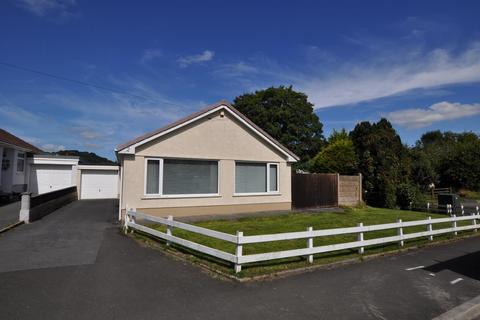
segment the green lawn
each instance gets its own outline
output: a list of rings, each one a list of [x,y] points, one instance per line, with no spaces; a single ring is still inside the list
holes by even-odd
[[[307,213],[292,213],[285,215],[252,218],[252,217],[235,220],[219,220],[199,222],[194,225],[233,234],[241,230],[245,236],[287,232],[304,231],[311,225],[314,229],[326,229],[356,226],[360,221],[367,225],[396,222],[398,218],[406,221],[426,219],[430,215],[433,219],[446,217],[445,215],[408,211],[383,209],[366,207],[364,208],[346,208],[343,213],[326,212],[317,214]],[[241,277],[272,273],[283,270],[292,269],[310,266],[303,257],[298,257],[245,265],[242,267]],[[301,248],[306,248],[306,239],[243,245],[243,255]],[[228,252],[235,253],[235,244],[174,228],[173,235]],[[227,273],[233,273],[232,266],[228,263],[186,249],[173,246],[177,250],[187,253],[192,260],[199,260]],[[314,255],[314,264],[324,264],[352,258],[360,258],[356,250],[345,250],[332,253]],[[314,246],[356,241],[356,234],[314,238]],[[365,248],[365,255],[398,250],[398,244],[391,244]],[[365,239],[369,239],[396,235],[396,229],[365,233]],[[426,239],[419,239],[406,242],[405,247],[422,245],[430,241]],[[404,228],[404,234],[426,230],[426,226]],[[434,230],[451,226],[450,223],[433,225]],[[452,235],[437,236],[434,240],[441,240],[453,238]],[[165,231],[164,226],[153,226],[158,230]],[[469,224],[469,222],[459,222],[458,226]]]

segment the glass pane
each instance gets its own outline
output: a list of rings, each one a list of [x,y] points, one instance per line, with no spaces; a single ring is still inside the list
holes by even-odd
[[[163,174],[163,194],[169,195],[180,194],[214,194],[218,193],[218,161],[188,160],[165,159],[164,161]]]
[[[262,163],[240,163],[236,162],[235,181],[235,193],[242,193],[266,192],[267,185],[266,180],[267,174],[266,168],[266,164]]]
[[[270,184],[270,190],[268,191],[278,191],[277,182],[277,165],[270,164],[270,178],[269,176]]]
[[[147,182],[146,193],[149,194],[158,194],[159,192],[159,168],[160,168],[158,160],[147,160]]]
[[[17,171],[19,172],[23,172],[24,170],[24,160],[22,159],[17,159]]]

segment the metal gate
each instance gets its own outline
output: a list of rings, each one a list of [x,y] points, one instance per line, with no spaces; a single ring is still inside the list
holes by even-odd
[[[322,207],[334,207],[338,206],[338,174],[323,174],[319,173],[309,174],[302,174],[292,173],[292,207],[296,209],[300,209]]]

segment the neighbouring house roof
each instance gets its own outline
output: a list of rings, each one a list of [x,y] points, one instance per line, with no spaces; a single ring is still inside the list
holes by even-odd
[[[120,153],[132,153],[130,152],[124,152],[131,147],[135,147],[154,139],[168,132],[178,129],[191,122],[198,120],[214,111],[225,109],[245,123],[246,125],[251,127],[253,131],[276,147],[280,151],[288,156],[293,161],[298,161],[300,158],[287,148],[259,127],[252,121],[249,119],[225,100],[222,100],[214,104],[206,107],[196,112],[158,129],[147,133],[127,142],[117,146],[116,151]]]
[[[26,151],[34,153],[42,153],[43,151],[31,144],[27,142],[12,134],[5,130],[0,128],[0,143],[4,143],[10,145],[15,146]]]

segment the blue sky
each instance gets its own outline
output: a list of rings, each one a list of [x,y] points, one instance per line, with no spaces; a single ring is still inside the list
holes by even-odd
[[[0,2],[0,126],[48,151],[68,148],[92,151],[112,159],[115,145],[174,120],[220,99],[232,100],[238,95],[274,85],[293,85],[294,89],[307,93],[324,126],[326,136],[334,129],[351,129],[361,120],[375,121],[384,116],[392,121],[405,143],[413,144],[423,132],[434,129],[479,132],[480,112],[480,1],[327,1],[300,1],[280,3],[276,1],[93,1],[71,0],[13,0]],[[95,85],[87,86],[8,66],[3,63]]]

